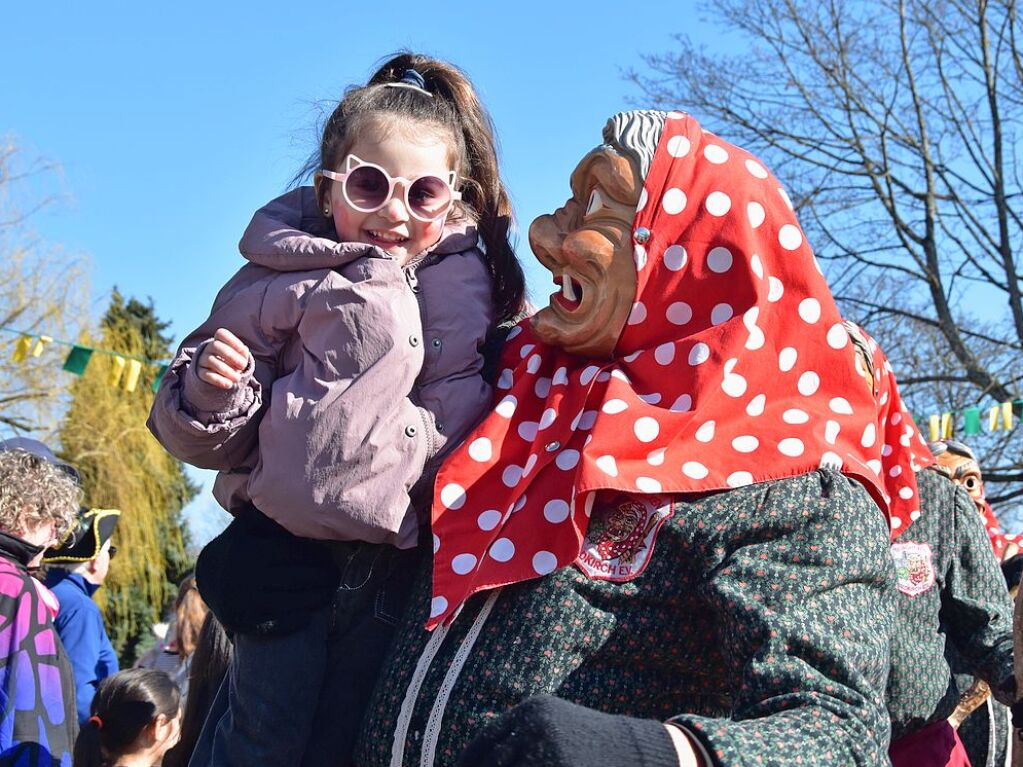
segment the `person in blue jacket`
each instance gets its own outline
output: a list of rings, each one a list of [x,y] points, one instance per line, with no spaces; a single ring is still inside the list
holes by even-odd
[[[106,579],[116,548],[112,546],[111,539],[121,511],[108,509],[81,509],[75,527],[59,545],[49,550],[42,560],[48,567],[45,583],[59,599],[60,609],[54,622],[59,636],[70,658],[76,685],[77,712],[80,724],[89,719],[91,703],[100,681],[119,670],[118,659],[108,636],[101,611],[92,597]]]

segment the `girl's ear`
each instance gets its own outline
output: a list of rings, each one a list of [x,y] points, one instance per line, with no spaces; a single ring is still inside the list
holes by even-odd
[[[327,193],[329,189],[329,183],[320,172],[315,172],[313,179],[313,183],[318,207],[325,215],[329,215],[329,203],[327,199]]]

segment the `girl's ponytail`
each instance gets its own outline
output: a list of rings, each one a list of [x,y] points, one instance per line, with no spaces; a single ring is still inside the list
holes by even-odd
[[[523,306],[526,279],[508,237],[512,218],[510,199],[500,177],[497,147],[493,123],[468,77],[458,68],[446,62],[414,53],[402,53],[390,59],[370,79],[369,86],[400,81],[407,70],[414,69],[424,78],[426,90],[449,104],[455,123],[452,127],[458,131],[465,165],[460,174],[462,182],[462,203],[473,210],[483,244],[486,258],[493,282],[493,298],[498,323],[509,320],[519,314]]]
[[[104,761],[101,738],[101,731],[102,723],[97,716],[92,716],[81,727],[74,746],[73,763],[76,767],[103,767]]]

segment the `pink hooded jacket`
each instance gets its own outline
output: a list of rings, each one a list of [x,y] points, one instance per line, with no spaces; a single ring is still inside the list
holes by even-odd
[[[249,502],[296,535],[323,540],[360,540],[409,548],[416,544],[418,525],[410,498],[417,481],[429,479],[446,447],[458,444],[488,409],[492,392],[481,376],[483,360],[480,348],[494,321],[490,279],[473,226],[449,224],[439,242],[403,267],[387,253],[370,245],[335,242],[332,224],[320,214],[312,187],[301,187],[273,201],[255,214],[238,247],[248,261],[218,294],[209,318],[182,342],[157,394],[147,425],[166,449],[184,462],[219,471],[213,495],[230,512]],[[219,326],[232,330],[250,349],[253,359],[239,384],[226,391],[200,381],[192,363]]]

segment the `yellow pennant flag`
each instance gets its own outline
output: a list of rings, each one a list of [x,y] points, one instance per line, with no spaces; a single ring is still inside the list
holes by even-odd
[[[142,365],[140,361],[132,359],[127,362],[127,367],[123,387],[126,392],[133,392],[136,390],[142,368]]]
[[[109,386],[116,387],[120,380],[126,366],[126,360],[122,357],[118,355],[114,355],[109,373],[107,382]]]
[[[21,336],[16,343],[14,351],[12,355],[12,361],[16,363],[23,363],[27,358],[32,346],[32,338],[29,336]]]
[[[999,427],[999,407],[997,405],[989,409],[989,431],[997,431]]]
[[[52,342],[52,337],[42,335],[44,336],[39,336],[31,352],[31,356],[35,358],[40,357],[46,344]]]
[[[935,442],[940,439],[941,435],[940,424],[940,418],[937,414],[929,416],[929,429],[930,441]]]
[[[1012,402],[1008,401],[1000,404],[1005,431],[1011,431],[1013,427],[1013,417]]]
[[[953,417],[951,412],[942,413],[941,420],[941,433],[943,439],[949,439],[953,437]]]

